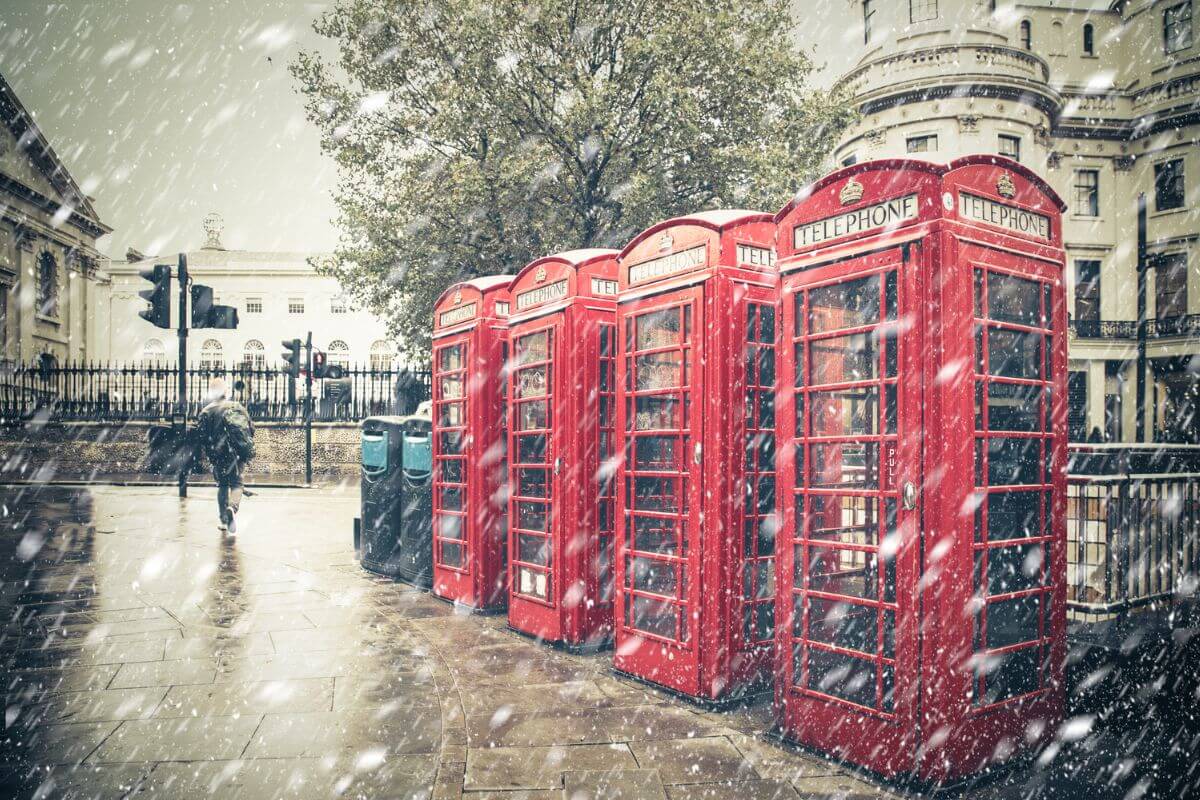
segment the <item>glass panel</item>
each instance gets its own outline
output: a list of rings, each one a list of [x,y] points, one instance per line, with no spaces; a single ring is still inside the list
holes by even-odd
[[[810,392],[812,436],[846,436],[871,435],[879,433],[879,388],[877,384],[827,392],[817,391]]]
[[[635,557],[628,560],[627,578],[632,588],[669,596],[675,596],[678,589],[674,564],[656,559],[641,557]]]
[[[1019,546],[992,549],[988,550],[987,575],[987,595],[995,595],[1035,588],[1042,584],[1043,564],[1043,544],[1033,543]]]
[[[1029,438],[993,438],[988,440],[988,481],[991,486],[1041,484],[1041,440]]]
[[[775,353],[773,347],[763,347],[758,349],[757,359],[758,361],[758,384],[764,386],[773,387],[775,382]]]
[[[544,532],[548,531],[548,506],[542,503],[518,501],[517,506],[517,514],[516,527],[521,529]]]
[[[988,523],[988,540],[998,540],[1022,538],[1038,535],[1040,526],[1039,509],[1040,492],[1012,492],[989,493],[987,501]]]
[[[440,537],[448,539],[460,540],[464,538],[463,533],[463,517],[451,514],[439,514],[437,533]]]
[[[636,356],[636,390],[645,391],[677,387],[682,385],[683,373],[683,356],[681,351],[674,350],[651,354]]]
[[[461,568],[463,565],[463,554],[464,550],[463,545],[450,542],[441,542],[441,563],[447,566]]]
[[[878,442],[843,442],[810,446],[812,463],[810,478],[811,486],[826,488],[851,488],[872,489],[877,488],[878,464]]]
[[[809,680],[808,685],[811,689],[869,707],[875,706],[875,671],[873,663],[846,655],[811,649],[808,653]]]
[[[519,561],[545,566],[549,565],[550,555],[550,540],[546,537],[518,533],[518,550],[517,557]]]
[[[463,402],[455,402],[441,405],[441,414],[439,422],[439,427],[455,427],[464,425]]]
[[[464,436],[461,431],[444,431],[439,433],[439,455],[463,455],[463,448]]]
[[[440,501],[439,508],[443,510],[454,511],[463,511],[463,498],[462,487],[457,486],[451,487],[442,487],[440,490]]]
[[[546,469],[538,469],[518,468],[518,495],[528,497],[548,497],[548,475]]]
[[[1038,635],[1038,619],[1041,595],[1034,595],[995,602],[987,604],[987,626],[986,647],[997,648],[1037,639]]]
[[[879,296],[879,276],[871,276],[859,280],[813,289],[809,291],[809,322],[810,334],[871,324],[880,321]]]
[[[517,589],[518,593],[545,600],[549,598],[551,577],[543,571],[521,566],[517,571]]]
[[[877,341],[873,334],[854,334],[852,335],[815,340],[810,343],[811,357],[810,385],[831,384],[874,379],[878,377],[878,360]]]
[[[681,446],[679,436],[639,436],[634,439],[634,468],[640,470],[651,470],[674,471],[683,469]]]
[[[1040,344],[1042,336],[1035,333],[1028,333],[992,327],[988,329],[989,374],[1005,377],[1040,380]]]
[[[1040,310],[1039,283],[1034,281],[989,271],[987,280],[988,302],[988,318],[1033,326],[1039,324]]]
[[[990,382],[988,386],[988,427],[992,430],[1002,430],[1032,432],[1040,430],[1040,399],[1043,387],[1036,386]]]
[[[1038,647],[1031,647],[1011,652],[997,658],[990,675],[985,679],[986,693],[983,699],[985,705],[1038,690],[1040,684]]]
[[[519,370],[517,375],[515,396],[519,398],[538,397],[547,395],[548,379],[550,368],[544,364],[540,366],[526,368]]]
[[[463,345],[453,345],[439,350],[439,371],[450,371],[460,369],[464,366],[462,357]]]
[[[677,617],[676,606],[666,601],[642,596],[635,595],[630,598],[632,611],[630,623],[632,627],[644,632],[672,639],[676,638],[676,621]]]
[[[460,459],[447,459],[440,462],[441,478],[442,482],[455,483],[459,483],[463,482],[463,466],[464,462]]]
[[[680,323],[681,311],[680,306],[656,311],[641,315],[636,318],[637,330],[636,350],[643,350],[680,344]]]
[[[811,503],[809,538],[835,541],[845,544],[878,545],[878,499],[873,497],[837,496],[812,496]]]
[[[810,611],[809,624],[809,636],[811,640],[871,654],[875,653],[877,641],[877,612],[872,608],[809,596]]]
[[[645,552],[667,555],[676,555],[678,551],[679,529],[680,523],[676,520],[670,519],[639,517],[634,517],[634,540],[633,549]]]
[[[446,376],[441,378],[441,399],[458,399],[463,397],[464,378],[462,373],[454,376]]]
[[[876,599],[878,590],[876,557],[874,553],[863,551],[836,549],[825,547],[810,547],[808,556],[809,588],[817,591],[868,599]]]
[[[518,405],[517,431],[527,430],[544,429],[548,427],[548,400],[523,402]]]
[[[678,429],[683,427],[679,412],[680,403],[678,397],[674,396],[653,395],[649,396],[637,396],[635,401],[636,405],[635,430],[647,430]]]
[[[546,361],[549,357],[549,331],[542,331],[519,337],[516,344],[516,358],[518,365],[522,365],[540,361]]]
[[[517,463],[544,463],[546,459],[546,453],[548,438],[546,434],[517,436]]]
[[[639,510],[672,513],[678,513],[680,509],[678,490],[679,479],[674,478],[644,477],[635,477],[634,485],[633,508]]]

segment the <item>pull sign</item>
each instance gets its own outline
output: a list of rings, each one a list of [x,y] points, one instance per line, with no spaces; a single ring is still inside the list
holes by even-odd
[[[897,450],[897,444],[893,442],[884,443],[883,452],[881,482],[883,491],[891,491],[896,484]]]

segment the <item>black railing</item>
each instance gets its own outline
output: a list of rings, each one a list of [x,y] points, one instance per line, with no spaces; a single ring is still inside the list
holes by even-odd
[[[1200,335],[1200,314],[1187,315],[1150,319],[1146,321],[1146,334],[1148,338],[1153,338]]]
[[[1137,321],[1117,320],[1086,320],[1072,319],[1070,323],[1070,327],[1078,338],[1109,338],[1132,339],[1136,338],[1137,332]]]
[[[43,364],[13,367],[0,371],[0,424],[26,421],[97,421],[158,420],[172,417],[178,400],[178,368],[172,365],[144,362],[115,364],[75,363],[49,366]],[[399,366],[387,369],[346,366],[340,379],[313,380],[313,415],[317,421],[357,421],[372,415],[413,413],[418,404],[430,398],[430,371]],[[290,391],[288,377],[275,368],[260,365],[220,368],[194,365],[187,368],[186,406],[191,417],[205,405],[209,381],[215,377],[225,378],[231,398],[244,403],[255,421],[302,421],[305,410],[305,376],[298,378],[294,396]]]

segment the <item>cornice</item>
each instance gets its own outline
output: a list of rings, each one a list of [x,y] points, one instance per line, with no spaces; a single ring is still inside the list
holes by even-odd
[[[0,172],[0,191],[6,191],[52,215],[58,212],[62,207],[62,203],[41,193],[19,180],[4,172]],[[87,217],[73,210],[66,220],[83,233],[97,239],[113,230],[98,220]]]

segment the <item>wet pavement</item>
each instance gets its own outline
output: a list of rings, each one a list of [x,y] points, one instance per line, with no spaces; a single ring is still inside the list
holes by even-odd
[[[364,573],[353,556],[351,530],[357,491],[263,490],[245,501],[237,539],[223,539],[216,530],[213,489],[197,489],[183,502],[170,489],[113,487],[85,489],[0,487],[4,529],[0,544],[6,707],[0,797],[323,797],[686,798],[884,797],[897,795],[816,756],[782,749],[763,738],[771,719],[768,703],[730,712],[708,712],[612,674],[608,654],[575,656],[545,647],[505,629],[504,618],[466,615],[421,591]],[[982,790],[983,795],[1029,796],[1017,782]]]

